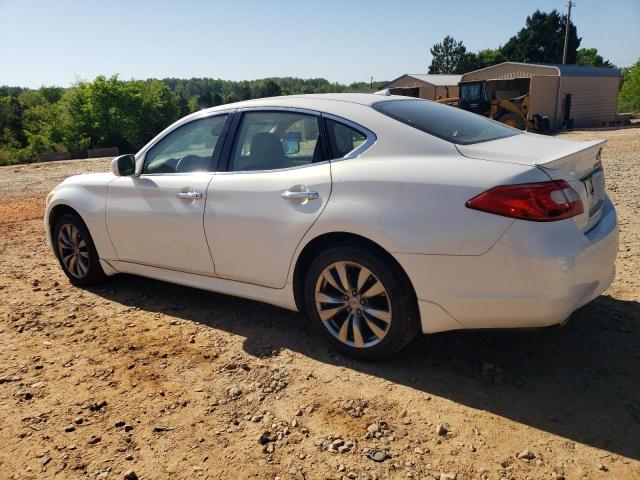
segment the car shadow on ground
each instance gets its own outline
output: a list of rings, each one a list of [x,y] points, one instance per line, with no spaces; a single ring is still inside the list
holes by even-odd
[[[110,300],[151,312],[160,312],[245,337],[243,348],[248,354],[260,357],[274,355],[286,348],[327,364],[338,365],[409,387],[428,395],[437,395],[469,407],[486,411],[568,439],[567,448],[573,448],[572,442],[578,442],[631,458],[640,458],[640,303],[603,296],[576,312],[567,326],[525,331],[460,331],[418,337],[396,357],[388,361],[371,363],[355,361],[337,354],[322,342],[301,315],[264,304],[146,279],[143,283],[136,276],[118,275],[102,287],[90,289],[95,293]]]

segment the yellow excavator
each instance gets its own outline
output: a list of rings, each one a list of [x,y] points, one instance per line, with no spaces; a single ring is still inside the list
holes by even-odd
[[[529,118],[530,95],[528,89],[528,81],[526,86],[514,84],[514,80],[483,80],[479,81],[463,82],[459,83],[460,96],[438,99],[437,102],[466,110],[482,115],[518,129],[539,132],[549,131],[549,118],[534,114]]]

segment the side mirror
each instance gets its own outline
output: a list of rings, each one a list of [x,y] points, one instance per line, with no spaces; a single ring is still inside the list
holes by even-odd
[[[122,155],[113,159],[111,165],[112,173],[117,176],[132,176],[135,172],[135,156],[131,154],[125,154],[127,155]]]
[[[296,139],[290,138],[286,138],[282,140],[283,152],[288,155],[300,153],[300,142]]]

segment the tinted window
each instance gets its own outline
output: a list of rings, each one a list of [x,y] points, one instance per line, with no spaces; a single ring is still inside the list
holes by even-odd
[[[289,112],[246,112],[243,116],[238,132],[231,159],[230,170],[235,171],[268,170],[300,166],[322,160],[324,157],[320,141],[318,117],[311,115]]]
[[[192,121],[170,132],[152,147],[146,154],[142,174],[161,173],[182,173],[198,171],[206,171],[210,169],[213,153],[228,115],[224,114]]]
[[[460,98],[467,100],[483,100],[483,89],[481,83],[472,83],[470,84],[462,84],[460,87]]]
[[[325,122],[328,140],[331,151],[331,158],[342,158],[365,142],[367,138],[363,133],[347,125],[329,119]]]
[[[376,103],[372,107],[382,113],[401,122],[435,136],[456,144],[470,144],[490,141],[515,135],[519,132],[504,125],[481,116],[457,108],[439,104],[435,102],[423,100],[395,100]]]

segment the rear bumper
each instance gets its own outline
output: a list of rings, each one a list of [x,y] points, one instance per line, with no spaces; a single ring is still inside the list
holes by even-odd
[[[423,332],[428,333],[459,328],[513,328],[546,326],[562,322],[575,310],[597,297],[609,287],[615,275],[615,261],[618,249],[618,228],[615,210],[610,200],[606,198],[601,221],[584,235],[571,219],[557,222],[539,223],[516,221],[488,252],[479,256],[455,256],[404,254],[395,255],[410,277],[419,299]]]

